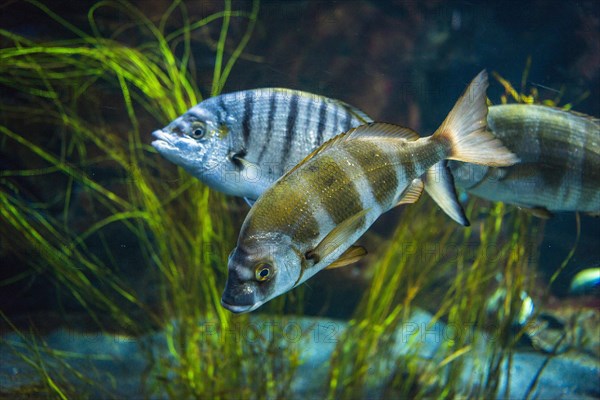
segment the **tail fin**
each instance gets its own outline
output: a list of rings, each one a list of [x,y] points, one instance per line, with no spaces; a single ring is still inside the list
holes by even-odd
[[[488,86],[487,75],[485,70],[477,75],[457,102],[442,124],[434,134],[432,138],[449,142],[450,149],[447,158],[460,161],[491,166],[508,166],[514,164],[520,160],[502,144],[491,132],[487,131],[487,117],[486,90]]]
[[[464,226],[469,226],[470,224],[458,199],[456,193],[453,176],[447,166],[447,161],[443,160],[434,165],[426,172],[422,178],[424,182],[425,191],[429,194],[442,210],[455,221]]]

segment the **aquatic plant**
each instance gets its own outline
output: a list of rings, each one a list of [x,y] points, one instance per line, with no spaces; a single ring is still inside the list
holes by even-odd
[[[540,104],[553,107],[559,107],[565,110],[571,110],[577,104],[584,100],[590,95],[590,91],[583,91],[575,101],[563,104],[561,100],[566,88],[564,85],[558,90],[540,86],[545,89],[550,89],[549,92],[555,95],[551,99],[547,96],[542,96],[536,86],[528,87],[527,82],[532,63],[532,58],[528,57],[521,77],[520,90],[516,90],[511,82],[503,77],[497,72],[493,72],[494,78],[504,87],[505,91],[500,97],[501,104],[506,104],[510,101],[523,104]]]
[[[423,201],[405,208],[393,237],[380,250],[384,254],[373,264],[373,278],[334,353],[329,374],[329,398],[359,398],[372,394],[377,382],[385,381],[384,396],[406,398],[452,398],[458,396],[481,398],[510,397],[510,377],[501,382],[501,374],[510,370],[513,353],[520,340],[531,328],[526,322],[526,316],[534,320],[523,293],[535,293],[537,306],[545,303],[551,284],[564,269],[574,253],[575,246],[556,270],[545,288],[534,288],[538,253],[545,221],[510,206],[489,203],[471,198],[465,211],[474,225],[461,231],[450,224],[439,225],[440,216],[431,201]],[[511,99],[519,103],[559,106],[563,89],[552,99],[543,99],[535,87],[525,95],[527,78],[531,60],[527,62],[519,93],[509,81],[494,73],[497,80],[506,90],[500,101],[505,104]],[[423,306],[435,314],[429,324],[416,326],[411,317]],[[448,329],[440,333],[435,327],[436,321],[443,321]],[[489,300],[499,293],[501,301],[493,307]],[[438,346],[426,340],[428,335],[437,335]],[[428,347],[431,357],[424,358],[423,346]],[[400,358],[390,348],[402,347]],[[576,246],[579,235],[579,217],[576,215],[577,229]],[[531,394],[536,385],[534,381],[526,393]],[[585,92],[574,104],[584,99],[589,93]],[[570,109],[573,104],[566,104],[561,108]],[[545,362],[536,376],[541,376]]]
[[[375,262],[373,279],[335,352],[331,363],[329,397],[361,398],[375,382],[388,379],[390,370],[396,370],[384,389],[387,395],[416,398],[430,397],[443,398],[459,395],[494,397],[497,392],[502,361],[509,358],[520,333],[514,333],[514,322],[518,317],[522,303],[520,292],[529,289],[534,277],[533,268],[537,246],[538,228],[528,215],[510,210],[500,203],[486,210],[482,219],[478,214],[483,205],[475,200],[469,203],[467,214],[472,221],[477,221],[473,226],[462,231],[450,225],[439,225],[439,219],[443,217],[430,201],[422,201],[403,210],[401,220],[412,222],[408,225],[400,224],[392,238],[386,243],[383,256]],[[464,372],[465,360],[477,347],[486,345],[491,355],[489,365],[477,367],[478,375],[466,384],[460,377]],[[439,346],[431,359],[425,359],[420,351],[428,332],[438,320],[443,320],[454,330],[438,336]],[[503,310],[491,323],[486,312],[486,301],[494,291],[500,289],[507,291],[501,306]],[[415,326],[409,317],[420,307],[430,307],[436,316],[426,326]],[[391,360],[389,348],[403,345],[402,357]],[[503,278],[499,283],[496,278],[500,273]],[[414,333],[408,340],[407,332]]]
[[[4,285],[38,274],[51,275],[63,302],[73,298],[99,327],[138,336],[158,326],[165,331],[170,358],[153,360],[153,367],[148,376],[148,394],[167,394],[175,398],[232,396],[248,398],[281,395],[295,364],[293,349],[278,357],[279,363],[268,362],[265,349],[276,355],[283,351],[265,336],[254,342],[225,340],[218,334],[235,329],[235,324],[247,323],[247,317],[234,317],[220,306],[220,295],[224,282],[227,256],[234,242],[231,212],[222,195],[210,191],[193,178],[160,159],[148,144],[151,130],[167,123],[202,99],[192,71],[199,31],[220,23],[213,49],[203,56],[215,55],[210,95],[218,95],[251,36],[258,17],[259,3],[255,0],[248,10],[235,10],[227,0],[222,10],[192,22],[185,2],[175,0],[156,23],[127,1],[100,1],[88,10],[89,32],[64,19],[41,2],[31,0],[27,2],[71,34],[72,39],[41,42],[1,29],[0,36],[8,45],[0,50],[0,84],[15,95],[2,109],[2,152],[19,154],[22,162],[2,170],[0,196],[2,219],[0,230],[14,253],[30,268],[25,273],[11,277]],[[121,16],[119,27],[105,34],[97,16],[107,11]],[[45,380],[56,395],[63,398],[65,381]],[[237,43],[229,37],[232,23],[245,28]],[[203,335],[202,324],[213,324],[218,335],[208,338]],[[26,189],[29,184],[47,189],[30,196]],[[125,251],[135,258],[122,264]],[[275,312],[284,305],[280,302],[271,308]],[[138,282],[140,276],[153,286]]]
[[[2,152],[18,154],[24,162],[0,171],[1,232],[11,250],[30,268],[1,283],[5,285],[36,275],[51,275],[64,302],[74,298],[100,328],[138,336],[159,327],[165,334],[169,357],[157,357],[150,340],[145,350],[152,366],[145,377],[147,395],[180,398],[286,398],[300,349],[277,342],[280,334],[255,332],[256,340],[232,340],[226,334],[251,323],[248,316],[233,316],[218,304],[225,277],[227,255],[235,243],[232,203],[158,157],[148,143],[150,130],[171,120],[202,98],[193,69],[198,30],[220,24],[216,39],[208,44],[206,54],[215,60],[207,94],[218,95],[249,40],[258,16],[258,2],[253,2],[250,11],[234,10],[230,1],[224,1],[224,9],[195,22],[189,20],[186,3],[175,0],[157,23],[127,2],[101,1],[88,11],[89,31],[73,25],[39,1],[28,1],[76,38],[42,43],[2,29],[0,36],[8,45],[0,50],[0,84],[18,99],[4,104],[1,112]],[[405,208],[393,237],[378,249],[372,281],[334,353],[329,374],[328,397],[362,398],[372,383],[386,380],[385,394],[418,397],[450,397],[461,394],[477,397],[492,397],[497,393],[501,363],[508,358],[520,334],[511,327],[521,307],[520,293],[531,285],[540,223],[512,208],[471,200],[466,213],[475,224],[466,230],[439,221],[447,219],[429,199]],[[459,385],[467,358],[483,340],[465,335],[445,339],[430,360],[420,356],[418,336],[403,344],[396,335],[418,307],[425,307],[450,326],[471,327],[496,339],[487,343],[491,360],[467,386]],[[48,374],[50,370],[74,371],[64,354],[55,353],[57,369],[45,365],[42,357],[32,358],[18,346],[13,349],[39,372],[43,386],[31,388],[63,399],[76,391],[64,373]],[[128,20],[107,35],[95,17],[107,8]],[[286,301],[301,310],[302,290],[296,290],[290,295],[270,302],[266,309],[272,314],[281,314]],[[501,310],[491,324],[485,309],[486,299],[497,289],[506,290]],[[27,193],[28,182],[45,187],[51,181],[53,198]],[[245,32],[238,42],[231,41],[229,27],[244,20]],[[49,350],[26,334],[22,341],[38,355]],[[399,345],[407,347],[402,357],[390,358],[387,349]],[[129,270],[137,264],[148,270],[131,279]],[[134,254],[134,260],[124,264],[123,251]],[[118,240],[132,238],[122,251]],[[181,28],[168,28],[173,17]],[[142,276],[153,287],[135,282]]]
[[[514,347],[528,327],[520,327],[514,322],[523,317],[523,294],[533,289],[538,248],[545,222],[500,203],[492,206],[472,198],[467,207],[467,215],[478,222],[461,233],[450,224],[440,225],[438,213],[429,201],[422,201],[403,210],[399,226],[373,267],[373,279],[334,354],[330,371],[329,397],[360,397],[367,394],[377,380],[388,379],[390,366],[396,369],[384,390],[385,394],[416,398],[435,396],[444,398],[462,395],[487,398],[497,396],[500,392],[509,397],[509,382],[500,388],[501,368],[507,361],[509,368]],[[493,73],[506,92],[500,99],[505,105],[511,97],[514,101],[530,104],[535,103],[557,106],[562,92],[555,98],[543,100],[535,87],[525,94],[527,77],[531,62],[529,58],[522,79],[521,92],[516,91],[509,81]],[[451,338],[443,338],[432,359],[423,359],[419,350],[428,331],[440,319],[455,329]],[[419,327],[410,340],[399,343],[398,332],[405,332],[411,315],[416,309],[428,305],[435,316],[428,325]],[[490,310],[489,297],[500,290],[503,294],[500,309]],[[389,347],[405,345],[404,355],[398,360],[390,359]],[[487,349],[486,365],[480,365],[473,353],[483,346]],[[478,374],[465,383],[464,378],[465,367],[471,369],[475,366]],[[572,254],[573,249],[551,279],[550,284],[564,268]],[[573,105],[567,104],[562,108],[569,109]],[[411,221],[407,227],[402,221]],[[586,92],[577,102],[585,98]]]

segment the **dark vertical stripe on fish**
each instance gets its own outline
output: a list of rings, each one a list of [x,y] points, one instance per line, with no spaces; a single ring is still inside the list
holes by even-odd
[[[600,182],[600,154],[593,151],[584,151],[581,155],[583,158],[581,166],[581,185],[578,189],[580,190],[592,188],[597,188],[598,182]],[[596,196],[591,196],[591,192],[583,193],[580,202],[586,205],[591,209],[598,209],[598,204],[593,204],[598,201],[598,191],[596,191]],[[589,136],[586,140],[585,146],[590,149],[594,147],[588,144],[588,140],[595,140],[596,138]]]
[[[268,114],[267,128],[266,133],[266,137],[263,143],[263,146],[259,155],[258,162],[260,164],[265,154],[267,149],[269,148],[273,130],[274,118],[275,120],[276,102],[277,97],[275,91],[270,91],[269,105]]]
[[[298,105],[299,97],[297,93],[293,93],[290,100],[289,111],[287,118],[286,125],[286,136],[283,150],[281,160],[281,166],[287,167],[285,163],[288,162],[289,153],[290,153],[294,138],[295,132],[295,127],[297,119],[298,109]]]
[[[224,100],[226,96],[218,96],[217,99],[217,106],[220,110],[219,119],[219,123],[224,123],[225,121],[226,116],[228,113],[228,111],[225,103]]]
[[[253,104],[254,106],[253,91],[246,91],[244,99],[244,107],[242,123],[242,134],[245,148],[248,148],[249,144],[249,140],[251,129],[251,121],[253,114]]]
[[[348,131],[351,127],[352,129],[352,119],[353,115],[351,111],[349,110],[347,106],[344,106],[344,110],[346,114],[342,126],[344,132]]]
[[[552,168],[544,171],[543,176],[544,181],[549,187],[554,189],[557,193],[563,189],[563,182],[569,179],[570,168],[569,163],[569,155],[568,151],[571,150],[567,144],[564,148],[564,152],[565,160],[561,162],[564,164],[564,168]],[[551,155],[556,153],[556,152],[551,141],[539,140],[540,155]]]
[[[332,128],[334,132],[333,133],[334,136],[339,134],[340,133],[344,132],[344,131],[339,129],[338,126],[338,112],[337,108],[334,108],[333,113],[332,112],[333,116]]]
[[[312,173],[308,177],[309,182],[313,187],[318,188],[320,195],[319,202],[324,208],[334,223],[338,224],[352,216],[363,210],[361,198],[354,182],[349,179],[345,170],[338,164],[336,160],[330,156],[324,156],[312,164],[308,170]]]
[[[327,117],[327,102],[322,97],[320,105],[318,117],[317,134],[317,141],[316,146],[320,146],[323,142],[323,136],[326,129]]]
[[[356,141],[355,145],[348,145],[345,150],[362,168],[375,198],[381,207],[389,207],[397,190],[398,180],[395,167],[392,165],[392,161],[388,155],[379,148],[376,144],[365,141]]]

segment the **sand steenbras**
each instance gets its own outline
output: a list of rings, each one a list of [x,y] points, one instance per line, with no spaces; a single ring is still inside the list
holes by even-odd
[[[325,141],[351,128],[372,121],[366,114],[344,102],[305,92],[278,88],[264,88],[224,94],[207,99],[187,111],[164,128],[153,132],[155,140],[152,144],[162,156],[181,167],[213,189],[232,195],[246,198],[251,203],[277,179]]]
[[[595,118],[582,114],[541,105],[517,104],[490,106],[488,117],[488,126],[497,138],[519,157],[521,162],[512,166],[498,168],[453,162],[451,164],[456,185],[475,195],[494,201],[501,201],[528,209],[540,216],[548,216],[555,211],[580,211],[600,215],[600,121]]]
[[[365,254],[365,250],[353,244],[382,213],[401,203],[411,203],[418,199],[423,189],[423,179],[432,181],[425,173],[445,159],[498,166],[513,164],[519,160],[486,130],[487,107],[485,101],[487,74],[483,71],[471,83],[437,131],[431,137],[421,138],[411,129],[384,123],[369,123],[340,134],[317,149],[265,191],[250,210],[242,226],[238,241],[228,260],[228,277],[221,304],[232,312],[248,312],[305,281],[322,269],[342,266],[355,261]],[[434,185],[439,188],[438,195],[448,195],[448,174],[442,174]]]

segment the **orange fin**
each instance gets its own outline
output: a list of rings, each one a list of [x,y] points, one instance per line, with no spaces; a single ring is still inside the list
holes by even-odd
[[[488,108],[486,102],[486,90],[488,86],[487,73],[482,70],[473,80],[463,94],[458,100],[442,124],[431,138],[447,143],[449,154],[448,159],[491,166],[507,166],[512,165],[519,161],[518,157],[508,150],[487,128],[487,118]]]

